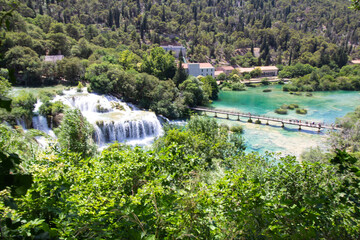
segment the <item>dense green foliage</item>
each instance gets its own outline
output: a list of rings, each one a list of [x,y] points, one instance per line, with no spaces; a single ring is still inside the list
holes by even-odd
[[[93,50],[89,45],[94,45],[104,48],[117,48],[119,43],[129,46],[138,55],[149,41],[153,44],[176,41],[183,43],[188,49],[188,56],[195,61],[203,61],[210,57],[218,61],[225,60],[232,64],[249,65],[261,65],[261,63],[301,62],[319,66],[333,62],[340,63],[336,56],[340,51],[356,55],[358,50],[353,48],[359,43],[359,30],[356,22],[360,19],[357,14],[348,9],[350,5],[349,1],[342,0],[334,1],[327,0],[314,4],[310,1],[297,1],[292,3],[284,0],[273,1],[255,0],[243,0],[236,4],[228,0],[224,1],[169,1],[165,3],[157,1],[127,1],[119,2],[114,0],[106,1],[29,1],[23,0],[17,11],[26,19],[15,13],[11,26],[11,30],[22,32],[25,45],[33,49],[39,54],[44,55],[47,49],[52,54],[57,54],[60,50],[65,56],[73,55],[86,58],[92,54]],[[10,47],[17,43],[14,37],[10,37],[6,44]],[[254,59],[254,47],[260,48],[259,59]],[[237,49],[246,49],[244,56],[238,53]],[[28,22],[35,24],[30,31],[27,26]],[[25,38],[30,35],[33,39]],[[346,43],[350,45],[341,45]]]
[[[270,155],[244,154],[244,142],[239,134],[228,132],[227,128],[221,127],[213,120],[194,117],[184,129],[170,128],[150,149],[132,148],[116,143],[96,155],[91,140],[92,128],[78,110],[68,110],[58,130],[59,144],[39,151],[31,133],[0,125],[0,229],[2,238],[11,239],[225,239],[358,239],[360,226],[359,195],[360,174],[357,159],[343,151],[335,151],[331,160],[321,156],[321,162],[312,160],[299,163],[294,157],[275,157]],[[208,103],[209,99],[215,99],[218,91],[212,78],[201,79],[176,77],[176,81],[169,79],[177,75],[173,57],[155,48],[148,49],[146,42],[158,43],[172,34],[178,34],[177,38],[188,41],[191,48],[188,55],[195,60],[204,60],[207,56],[233,61],[233,47],[252,47],[261,43],[260,62],[271,63],[274,56],[294,62],[298,61],[319,67],[325,64],[342,67],[345,54],[354,50],[345,46],[336,47],[349,30],[346,41],[357,45],[358,38],[357,25],[343,18],[350,15],[345,5],[348,1],[325,1],[308,8],[309,1],[267,1],[259,0],[241,1],[235,5],[230,1],[169,1],[163,4],[145,1],[38,1],[23,1],[8,26],[13,31],[5,36],[0,52],[6,57],[2,63],[14,69],[19,82],[26,84],[52,83],[60,80],[75,83],[86,77],[94,90],[105,93],[114,92],[143,106],[167,115],[182,116],[185,104],[191,106]],[[359,110],[338,121],[345,127],[336,135],[334,147],[338,146],[356,154],[358,150]],[[13,101],[13,112],[30,119],[36,98],[30,94],[21,94]],[[47,50],[52,54],[63,53],[67,58],[56,64],[42,62],[39,57]],[[62,108],[55,103],[40,110],[49,113]],[[321,67],[307,76],[313,80],[327,68]],[[354,76],[355,67],[348,75],[343,67],[344,77]],[[28,181],[16,180],[16,176],[25,176]],[[9,85],[0,78],[6,90]],[[41,99],[49,99],[49,95],[43,94]],[[338,9],[333,15],[331,8]],[[140,56],[147,58],[142,62]]]
[[[320,68],[313,68],[309,66],[298,64],[294,66],[285,67],[283,71],[280,72],[279,76],[286,77],[300,77],[291,80],[291,83],[283,86],[283,91],[320,91],[343,90],[360,90],[360,79],[359,74],[360,70],[360,66],[354,65],[350,65],[342,67],[339,72],[331,70],[328,66],[324,66]]]
[[[156,1],[98,1],[28,1],[22,0],[13,15],[9,18],[8,31],[2,38],[0,67],[9,68],[16,78],[18,84],[29,85],[39,85],[61,83],[74,85],[81,81],[90,81],[93,90],[100,93],[109,93],[119,96],[171,118],[187,116],[186,105],[207,104],[209,99],[217,99],[217,88],[213,83],[200,86],[199,100],[194,99],[179,86],[188,78],[185,72],[172,55],[159,48],[157,44],[182,43],[187,50],[186,57],[191,61],[209,62],[214,63],[227,62],[233,65],[237,64],[245,67],[257,65],[302,63],[317,67],[328,65],[335,69],[346,65],[349,54],[358,58],[359,29],[355,22],[359,17],[347,8],[349,3],[343,0],[320,2],[312,5],[310,1],[296,1],[292,5],[286,1],[243,0],[236,4],[230,1],[169,1],[165,3]],[[149,86],[156,96],[143,96],[134,82],[139,82],[138,72],[154,76],[150,84],[163,85],[159,88],[155,85]],[[224,90],[244,90],[239,80],[259,76],[259,69],[243,76],[234,73],[229,84],[223,86]],[[66,58],[55,63],[42,60],[45,54],[63,54]],[[341,79],[340,89],[357,89],[355,80]],[[286,69],[279,74],[284,77],[304,76],[305,74],[292,74]],[[170,80],[174,82],[175,86],[161,82]],[[311,86],[312,90],[317,90],[317,86]],[[166,89],[164,94],[158,93]],[[335,6],[336,13],[332,11]]]
[[[355,165],[357,160],[350,157],[344,152],[338,152],[331,161],[319,162],[304,161],[301,164],[292,157],[274,159],[271,155],[261,157],[255,154],[243,154],[243,143],[239,136],[228,133],[226,128],[219,127],[214,120],[194,117],[185,129],[170,128],[155,144],[152,149],[132,148],[116,143],[101,152],[98,156],[83,158],[81,154],[64,151],[56,153],[49,149],[34,159],[25,161],[24,171],[32,174],[34,183],[24,196],[17,196],[13,206],[5,205],[10,193],[6,191],[1,192],[0,213],[7,216],[7,221],[0,221],[4,238],[27,237],[46,239],[51,238],[104,239],[171,239],[178,238],[221,239],[240,238],[265,239],[310,239],[319,238],[358,239],[360,219],[358,214],[359,182]],[[0,140],[8,141],[3,136],[20,134],[4,127]],[[10,151],[20,151],[22,138],[16,138],[17,145],[12,145]]]
[[[339,131],[332,133],[332,137],[330,138],[331,144],[334,148],[338,148],[342,150],[346,150],[355,154],[360,155],[360,109],[359,107],[353,112],[349,113],[345,116],[337,120],[336,124],[340,125],[343,128]]]
[[[68,151],[76,153],[80,153],[84,157],[92,155],[96,148],[94,144],[92,139],[93,129],[92,125],[88,122],[78,109],[70,109],[65,112],[64,118],[62,120],[61,124],[58,129],[55,129],[57,133],[58,140],[60,145],[60,148],[64,151]]]

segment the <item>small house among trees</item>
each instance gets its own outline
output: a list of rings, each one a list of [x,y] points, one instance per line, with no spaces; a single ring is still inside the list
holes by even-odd
[[[187,71],[188,75],[191,75],[196,77],[201,75],[202,76],[206,76],[210,75],[210,76],[214,77],[215,72],[215,68],[209,63],[189,63],[187,64],[183,64],[184,69]]]
[[[278,74],[279,69],[275,66],[260,66],[260,67],[242,68],[238,68],[237,70],[241,73],[243,74],[252,72],[253,71],[256,69],[257,69],[261,70],[261,74],[260,77],[266,77],[277,76]]]
[[[56,63],[58,61],[62,60],[64,57],[64,55],[47,55],[44,57],[44,61],[47,62],[51,62]]]

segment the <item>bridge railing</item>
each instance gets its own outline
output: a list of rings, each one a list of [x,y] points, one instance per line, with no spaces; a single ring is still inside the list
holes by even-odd
[[[298,125],[326,128],[338,128],[340,127],[333,124],[330,125],[323,122],[322,123],[313,121],[306,120],[290,119],[275,117],[270,116],[262,115],[247,113],[231,111],[223,110],[219,110],[201,107],[193,107],[192,110],[211,112],[221,114],[227,114],[231,115],[247,117],[252,118],[260,118],[265,120],[276,121]]]

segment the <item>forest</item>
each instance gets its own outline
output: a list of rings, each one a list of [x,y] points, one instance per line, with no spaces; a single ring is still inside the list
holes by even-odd
[[[181,64],[183,59],[178,60],[157,46],[164,44],[181,44],[187,49],[186,58],[191,62],[209,62],[216,66],[226,64],[245,67],[267,65],[277,65],[281,71],[286,66],[290,67],[296,64],[310,65],[315,68],[330,68],[332,72],[324,82],[332,82],[339,74],[344,84],[333,86],[320,87],[316,84],[309,85],[304,79],[298,80],[307,87],[291,86],[292,90],[358,89],[358,81],[353,77],[343,76],[338,72],[348,63],[349,59],[358,57],[359,32],[358,27],[358,14],[349,8],[349,2],[344,0],[335,1],[321,1],[314,4],[310,1],[267,1],[261,0],[241,1],[168,1],[163,3],[156,1],[86,1],[24,0],[18,2],[16,9],[7,20],[6,28],[1,28],[2,36],[0,50],[0,75],[5,78],[10,74],[12,85],[39,86],[59,84],[70,85],[77,85],[79,81],[90,84],[92,90],[99,93],[110,93],[167,117],[176,118],[189,116],[186,106],[204,105],[217,98],[218,88],[213,78],[198,79],[188,78]],[[239,80],[253,76],[236,74],[224,88],[238,90],[244,89]],[[43,56],[61,54],[66,57],[57,63],[45,61]],[[1,0],[4,11],[11,9],[8,1]],[[322,78],[320,69],[311,78]],[[289,77],[288,73],[280,71],[280,76]]]
[[[360,90],[359,66],[348,66],[348,60],[359,57],[359,13],[349,8],[351,2],[344,0],[333,1],[236,0],[165,1],[129,0],[120,1],[110,0],[22,0],[15,6],[5,0],[0,0],[0,121],[0,239],[291,239],[358,239],[360,226],[360,133],[360,107],[337,121],[343,130],[331,133],[329,140],[330,152],[324,152],[317,148],[310,149],[299,157],[252,153],[245,153],[246,147],[241,128],[226,126],[208,118],[192,116],[187,106],[206,105],[217,97],[219,89],[213,77],[196,78],[186,75],[181,60],[166,52],[158,45],[179,43],[186,47],[188,61],[209,62],[216,66],[224,64],[247,66],[278,65],[281,78],[293,78],[292,84],[285,85],[283,91]],[[186,127],[164,126],[164,134],[146,148],[132,147],[116,142],[102,150],[98,149],[93,140],[94,129],[78,109],[70,109],[60,102],[49,101],[59,92],[25,93],[14,96],[9,95],[13,86],[43,86],[56,84],[87,89],[102,94],[110,94],[170,118],[190,117]],[[43,148],[35,137],[46,134],[33,129],[26,131],[15,123],[17,119],[31,121],[37,97],[43,102],[39,114],[54,117],[63,113],[63,119],[55,124],[58,140]],[[239,80],[245,77],[233,72],[222,87],[231,90],[244,90]],[[55,63],[43,61],[46,54],[62,54],[65,58]],[[359,8],[356,0],[352,8]]]

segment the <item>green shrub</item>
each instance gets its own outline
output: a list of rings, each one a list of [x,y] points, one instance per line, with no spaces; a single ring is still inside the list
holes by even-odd
[[[230,129],[228,125],[226,124],[222,124],[221,123],[220,128],[226,129],[228,131]]]
[[[293,110],[296,108],[299,108],[299,105],[297,104],[290,104],[288,107],[288,109]]]
[[[232,89],[228,87],[223,87],[222,90],[225,91],[232,91]]]
[[[287,109],[281,108],[279,108],[275,110],[275,113],[284,115],[287,114]]]
[[[288,109],[289,105],[285,104],[283,104],[280,108],[284,109]]]
[[[248,121],[246,122],[251,123],[253,122],[251,118],[249,119],[248,120]]]
[[[255,124],[261,124],[261,122],[258,118],[255,122]]]
[[[66,107],[61,101],[57,101],[53,103],[52,103],[48,101],[41,105],[39,109],[39,113],[44,116],[48,116],[50,115],[54,116],[60,113],[63,113]]]
[[[84,88],[83,84],[79,81],[77,88],[77,92],[82,92],[83,87]]]
[[[268,80],[268,78],[264,78],[261,80],[261,84],[264,85],[269,85],[270,83]]]
[[[41,101],[42,102],[44,103],[51,100],[55,97],[55,94],[53,92],[47,91],[42,90],[41,92],[40,90],[39,96],[38,96]]]
[[[242,83],[233,83],[232,86],[232,90],[237,91],[245,91],[246,89],[245,90],[245,85]]]
[[[305,109],[296,109],[296,113],[299,114],[307,114],[307,110]]]
[[[63,90],[56,90],[55,93],[60,96],[64,95]]]
[[[235,125],[237,126],[231,126],[230,131],[236,133],[243,133],[243,127],[239,125]]]

